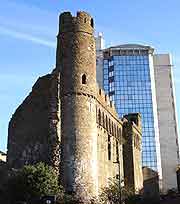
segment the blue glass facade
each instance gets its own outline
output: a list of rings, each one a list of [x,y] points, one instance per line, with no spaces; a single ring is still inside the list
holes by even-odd
[[[134,54],[128,55],[127,53],[124,55],[112,55],[104,58],[103,63],[103,84],[105,91],[109,94],[110,100],[114,101],[117,111],[120,117],[125,114],[136,112],[141,113],[142,119],[142,127],[143,131],[142,144],[142,156],[143,166],[147,166],[157,171],[157,158],[156,149],[155,134],[154,123],[153,108],[151,84],[149,56],[148,52],[143,52],[146,54]]]

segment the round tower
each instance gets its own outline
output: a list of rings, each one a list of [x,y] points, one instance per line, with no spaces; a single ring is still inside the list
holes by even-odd
[[[88,14],[84,12],[78,12],[76,17],[74,17],[68,12],[60,14],[60,24],[59,29],[56,63],[56,67],[60,70],[61,79],[60,80],[61,94],[60,92],[61,100],[61,143],[62,141],[61,150],[61,161],[60,172],[62,184],[67,192],[75,193],[84,203],[88,203],[92,197],[97,195],[98,182],[97,173],[97,138],[96,115],[96,64],[95,41],[93,34],[94,30],[94,23],[92,17]]]

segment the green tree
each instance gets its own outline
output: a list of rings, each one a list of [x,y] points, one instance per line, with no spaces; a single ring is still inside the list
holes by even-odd
[[[49,195],[58,195],[63,196],[63,191],[61,187],[59,186],[58,181],[58,177],[54,171],[53,168],[41,162],[35,165],[30,165],[24,166],[21,170],[17,171],[14,175],[9,178],[7,185],[7,192],[8,194],[11,198],[11,200],[20,200],[27,201],[33,198],[38,198],[42,196]]]
[[[100,203],[105,204],[108,202],[110,203],[119,204],[117,203],[124,203],[125,200],[127,204],[136,204],[139,200],[139,198],[136,194],[135,196],[133,190],[129,189],[127,189],[124,187],[119,187],[119,185],[118,181],[110,180],[109,185],[106,187],[102,189],[102,193],[100,194],[99,199]],[[121,192],[121,198],[120,197],[120,190]],[[120,198],[121,200],[121,202],[120,202]]]

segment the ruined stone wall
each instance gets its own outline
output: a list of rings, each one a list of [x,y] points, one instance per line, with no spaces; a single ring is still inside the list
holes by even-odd
[[[24,164],[33,164],[42,161],[51,165],[55,166],[59,165],[59,151],[58,147],[60,139],[59,130],[60,123],[59,106],[59,99],[58,95],[59,83],[59,76],[58,72],[54,72],[53,74],[49,74],[39,78],[33,87],[31,92],[17,109],[13,115],[9,124],[8,145],[8,153],[7,157],[8,163],[11,167],[17,168],[21,168]]]
[[[142,138],[141,134],[137,128],[133,126],[133,149],[134,163],[133,161],[135,176],[134,180],[135,184],[135,191],[138,192],[142,190],[143,188],[143,182],[142,165],[142,154],[141,156],[142,148]]]
[[[121,181],[125,181],[125,186],[135,192],[139,192],[143,187],[142,167],[141,158],[141,139],[142,135],[141,124],[141,118],[138,113],[130,114],[125,116],[121,119],[118,118],[114,105],[109,100],[109,98],[100,88],[97,94],[96,114],[96,118],[98,130],[98,180],[99,192],[103,187],[108,185],[109,180],[118,179],[119,173],[118,166],[118,162],[120,162],[120,177]]]
[[[123,135],[125,139],[125,141],[123,145],[123,154],[124,168],[125,186],[130,189],[137,193],[142,190],[143,186],[142,166],[141,157],[141,151],[142,153],[141,144],[142,133],[141,130],[141,122],[140,115],[138,114],[130,114],[125,116],[125,120],[123,124]]]
[[[60,153],[61,133],[61,109],[60,90],[60,73],[58,69],[54,69],[51,75],[50,98],[49,96],[49,113],[48,111],[49,129],[48,131],[49,135],[49,150],[50,156],[49,154],[50,159],[50,163],[55,169],[57,173],[59,173],[60,163]]]
[[[114,181],[118,178],[119,174],[118,158],[119,158],[121,170],[120,173],[121,178],[123,181],[124,175],[122,158],[122,146],[117,138],[113,133],[109,133],[109,131],[105,128],[102,125],[98,124],[98,149],[97,147],[98,155],[98,181],[99,193],[100,193],[102,188],[108,185],[110,181],[114,180]]]
[[[123,138],[122,131],[122,122],[118,117],[114,106],[112,102],[110,102],[109,97],[105,94],[103,90],[99,89],[99,91],[97,94],[96,115],[97,119],[96,118],[97,123],[98,133],[98,150],[97,148],[98,154],[98,183],[99,193],[100,193],[102,188],[106,186],[111,182],[116,180],[119,176],[119,161],[120,163],[120,176],[122,181],[124,178],[123,162],[122,147],[122,142]]]
[[[140,155],[140,151],[134,149],[133,137],[134,133],[140,135],[141,131],[138,127],[139,124],[134,124],[131,120],[128,116],[122,120],[118,118],[118,115],[113,104],[102,90],[97,87],[96,80],[96,65],[95,42],[93,34],[93,30],[94,22],[90,15],[84,12],[78,12],[75,18],[68,11],[60,15],[60,28],[58,38],[56,68],[52,73],[38,79],[29,95],[19,107],[13,115],[9,125],[8,146],[8,164],[12,167],[19,168],[26,164],[33,164],[42,161],[53,166],[58,173],[60,168],[60,179],[64,187],[66,192],[73,193],[84,203],[89,204],[92,198],[100,193],[102,187],[108,186],[109,179],[117,178],[119,172],[118,170],[120,162],[120,176],[123,181],[123,176],[134,185],[138,185],[134,177],[139,169]],[[124,146],[124,152],[122,152],[122,143],[125,138],[127,141]]]
[[[123,134],[125,138],[125,143],[123,145],[123,158],[124,170],[124,174],[125,180],[124,180],[126,188],[132,189],[134,192],[134,175],[135,177],[134,172],[133,159],[133,155],[132,138],[132,125],[126,121],[125,121],[123,125]]]

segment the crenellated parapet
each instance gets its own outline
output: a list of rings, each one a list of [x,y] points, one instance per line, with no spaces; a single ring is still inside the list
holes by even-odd
[[[113,102],[111,101],[110,100],[109,96],[105,93],[103,89],[99,88],[97,88],[97,98],[98,102],[110,112],[114,117],[118,118],[118,114],[117,114],[115,106]]]
[[[60,31],[59,29],[59,34],[63,33],[72,32],[85,32],[91,34],[93,34],[94,30],[94,23],[93,19],[89,14],[85,12],[79,11],[75,17],[69,12],[65,12],[60,15],[59,21],[59,25]]]
[[[97,92],[97,96],[96,113],[96,121],[98,125],[98,128],[102,129],[107,132],[108,135],[113,136],[114,136],[120,140],[121,138],[122,140],[122,123],[121,119],[119,119],[113,102],[111,101],[110,100],[108,95],[106,94],[105,94],[104,90],[98,88]]]
[[[135,137],[136,144],[140,144],[141,142],[141,129],[142,131],[141,122],[141,117],[139,113],[134,113],[123,116],[123,118],[119,118],[115,107],[113,102],[111,101],[110,100],[108,95],[106,94],[105,93],[103,89],[101,89],[97,88],[97,94],[96,117],[97,124],[99,125],[99,128],[102,128],[106,130],[108,134],[116,137],[119,138],[122,136],[122,126],[129,126],[132,128],[133,132],[137,132],[137,134],[133,133],[138,136]]]

